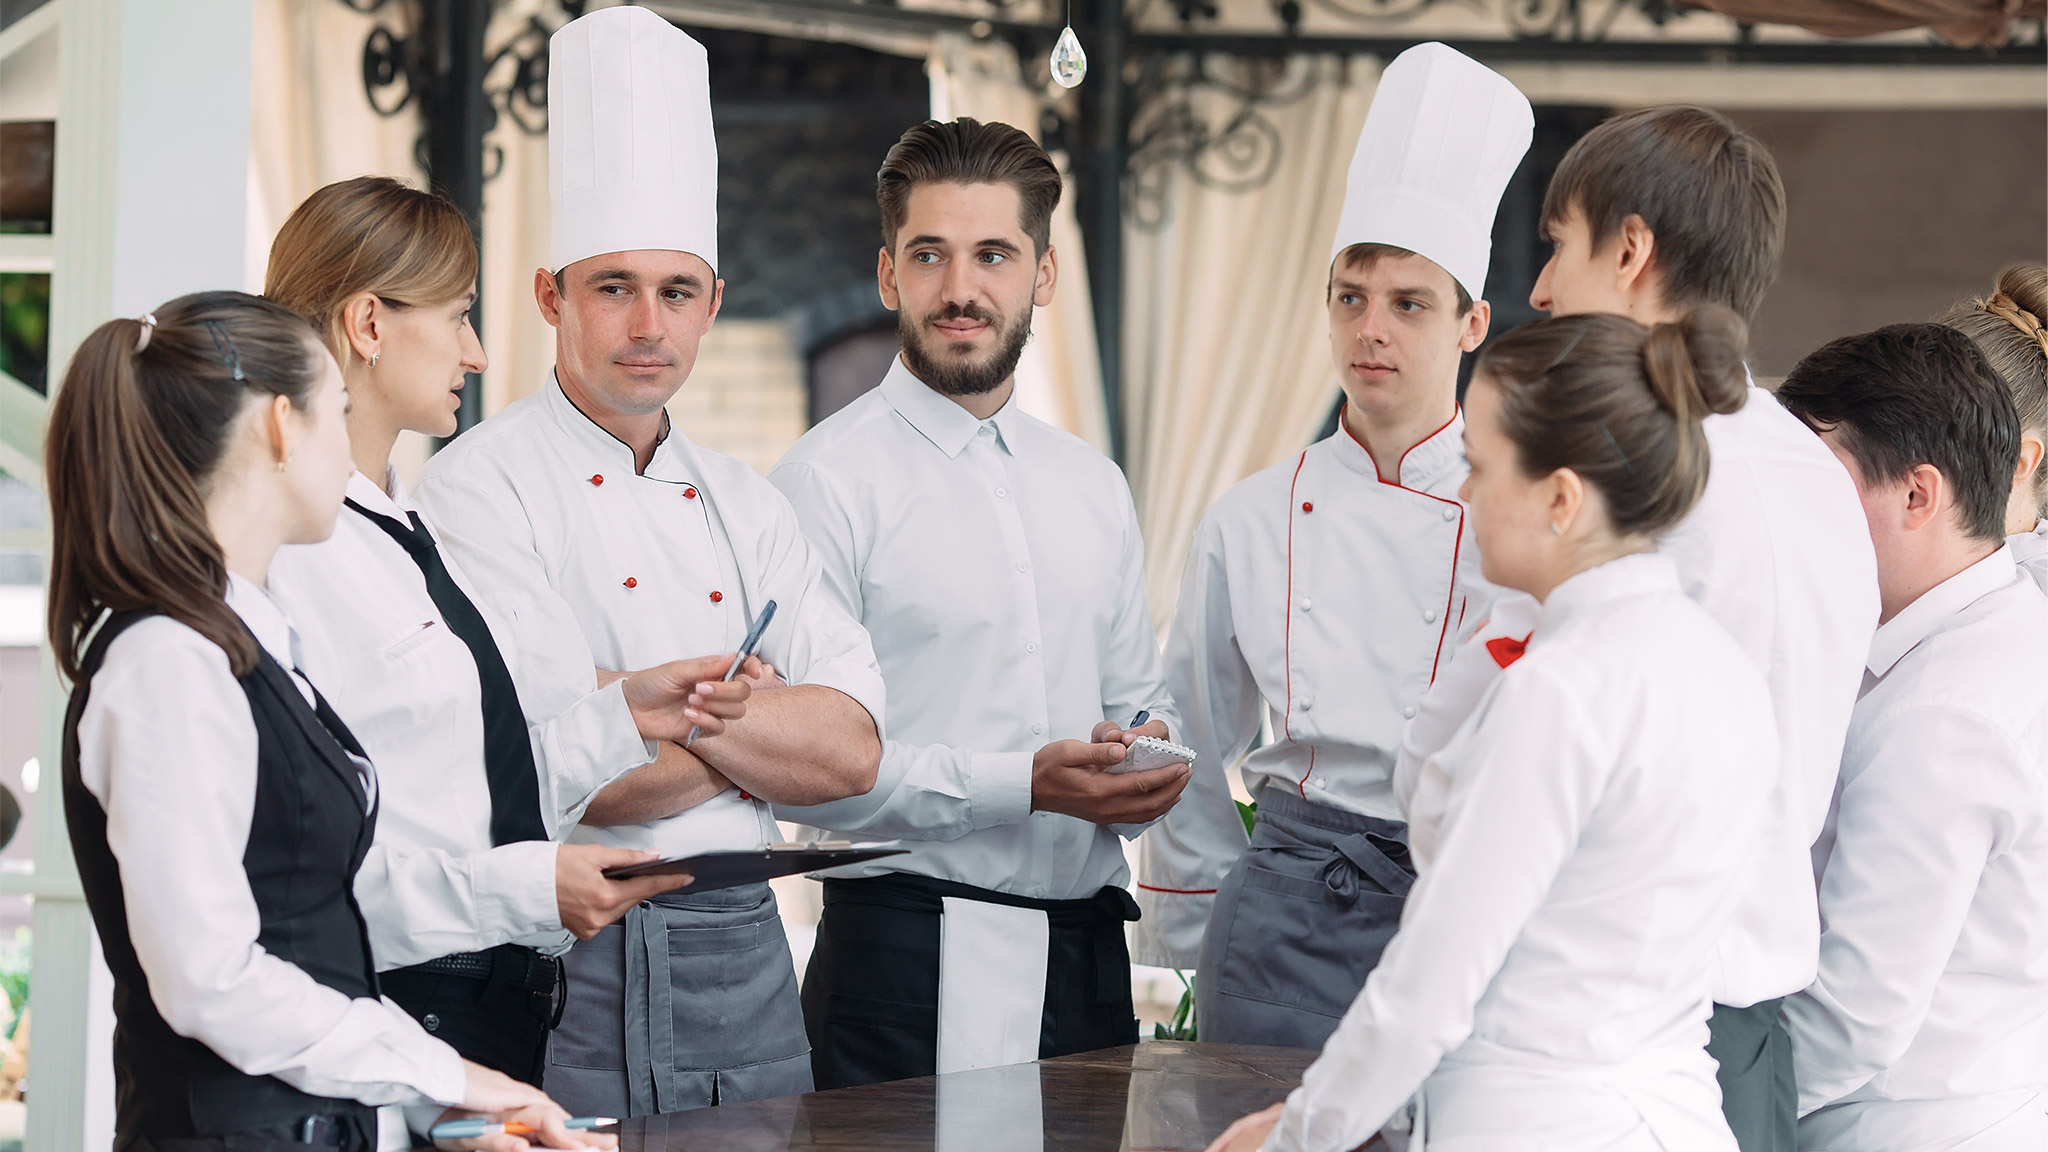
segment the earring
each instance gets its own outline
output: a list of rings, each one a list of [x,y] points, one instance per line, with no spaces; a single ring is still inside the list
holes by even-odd
[[[288,459],[284,458],[280,458],[275,463],[275,471],[280,474],[287,471]]]
[[[381,352],[375,352],[369,359],[368,366],[373,369],[377,366],[381,356]]]
[[[1558,522],[1554,520],[1551,524],[1553,535],[1562,537],[1562,525]]]

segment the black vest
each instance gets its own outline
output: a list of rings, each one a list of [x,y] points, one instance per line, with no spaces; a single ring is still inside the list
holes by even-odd
[[[300,968],[319,983],[353,998],[377,996],[377,982],[366,927],[351,887],[372,840],[376,814],[367,811],[358,772],[343,750],[361,755],[360,746],[323,700],[310,707],[290,677],[259,644],[257,665],[240,679],[259,738],[255,806],[243,862],[246,877],[222,876],[221,884],[248,883],[261,917],[258,942],[268,953]],[[157,1012],[130,939],[118,863],[107,845],[105,810],[81,782],[77,729],[92,682],[114,637],[152,612],[112,615],[100,628],[89,648],[67,709],[62,754],[65,812],[77,869],[113,977],[116,1024],[113,1046],[117,1096],[116,1149],[136,1139],[211,1136],[290,1123],[308,1116],[370,1111],[364,1104],[303,1094],[274,1077],[244,1075],[198,1041],[176,1035]]]

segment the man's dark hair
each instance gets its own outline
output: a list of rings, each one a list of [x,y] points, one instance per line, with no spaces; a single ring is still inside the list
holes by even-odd
[[[1941,324],[1896,324],[1834,341],[1801,360],[1776,393],[1787,409],[1817,431],[1833,429],[1867,481],[1884,484],[1900,482],[1919,464],[1932,464],[1954,489],[1960,525],[1973,539],[2002,540],[2009,494],[2020,450],[2020,423],[2007,389],[1976,345],[1964,334]]]
[[[1576,209],[1586,222],[1596,249],[1615,236],[1629,215],[1639,215],[1656,239],[1653,260],[1667,306],[1679,309],[1702,303],[1721,304],[1752,324],[1776,273],[1785,233],[1785,192],[1776,164],[1763,144],[1717,112],[1693,106],[1669,105],[1620,114],[1605,121],[1570,147],[1547,188],[1541,219],[1547,233]]]
[[[929,120],[910,128],[890,150],[877,176],[876,196],[881,212],[885,247],[894,252],[898,231],[906,217],[909,195],[916,185],[935,183],[976,184],[1007,183],[1021,196],[1021,227],[1034,243],[1035,255],[1042,256],[1050,244],[1050,218],[1062,192],[1062,176],[1048,155],[1030,136],[1010,125],[963,118],[944,122]]]

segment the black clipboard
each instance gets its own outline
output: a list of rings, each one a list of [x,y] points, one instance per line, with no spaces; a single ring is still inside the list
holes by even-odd
[[[677,891],[692,892],[710,891],[766,881],[776,877],[828,869],[905,853],[909,850],[886,843],[827,842],[808,844],[779,844],[753,850],[715,851],[604,870],[607,879],[624,879],[655,875],[690,874],[694,881]]]

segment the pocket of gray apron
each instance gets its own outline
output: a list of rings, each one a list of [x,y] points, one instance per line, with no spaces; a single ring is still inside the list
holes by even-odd
[[[1414,879],[1406,869],[1406,847],[1396,840],[1367,832],[1341,837],[1333,846],[1313,854],[1252,850],[1242,859],[1243,886],[1232,910],[1217,987],[1224,994],[1339,1018],[1349,1007],[1397,929],[1405,896]]]

